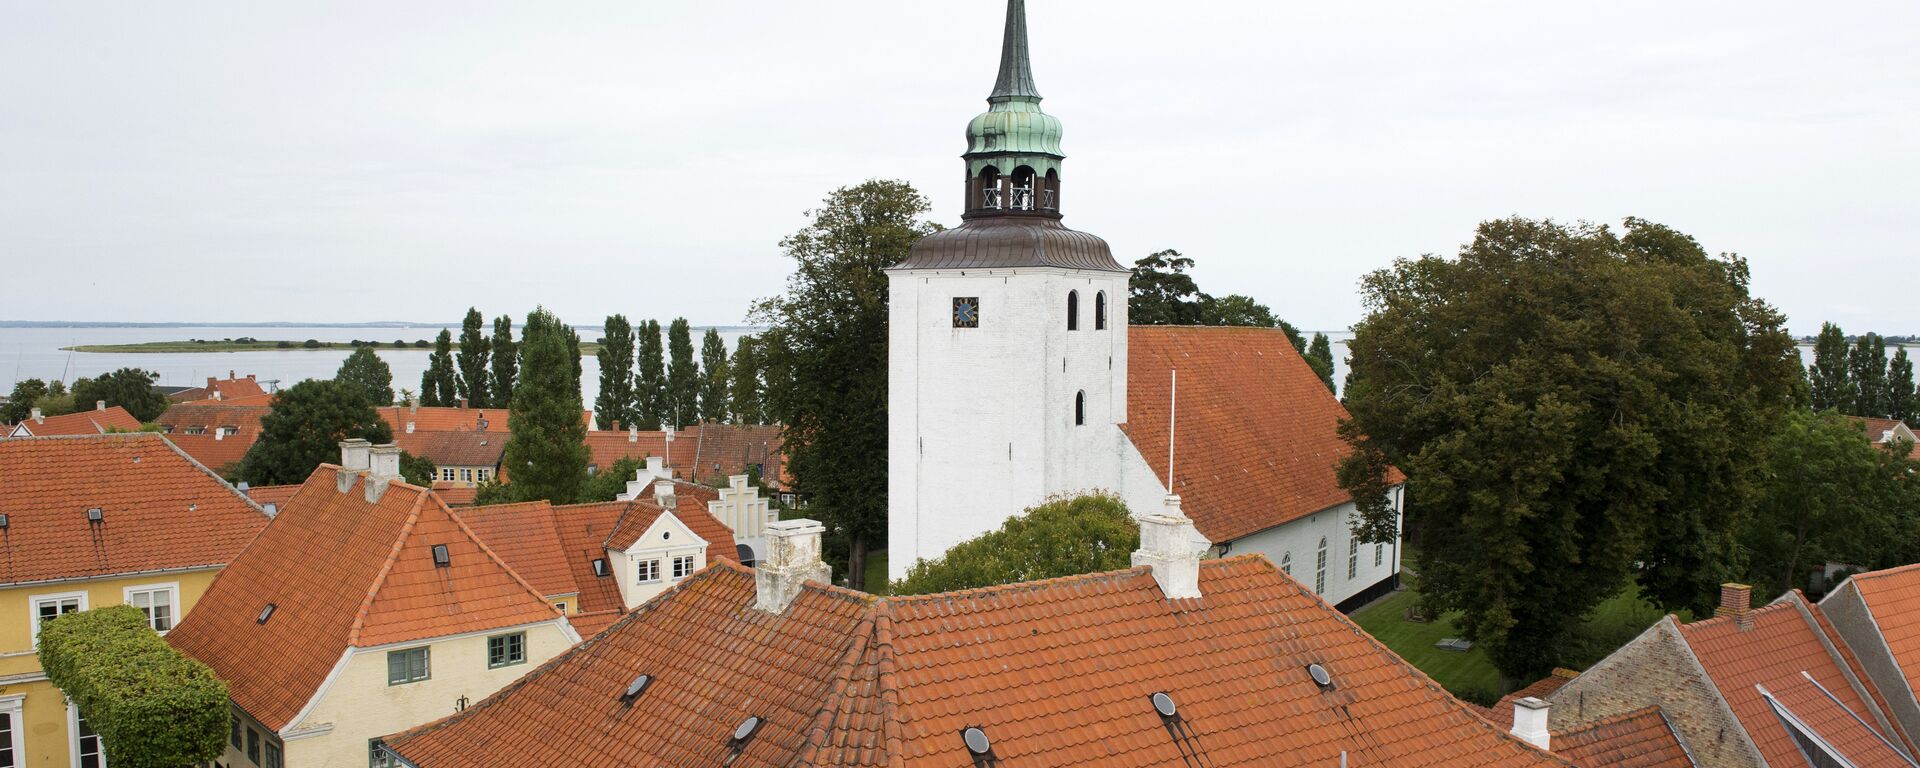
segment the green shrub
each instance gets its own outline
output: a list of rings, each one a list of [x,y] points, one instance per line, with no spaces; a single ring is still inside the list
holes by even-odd
[[[322,347],[322,343],[315,339],[309,339],[304,342],[303,347],[309,349],[317,349]]]
[[[143,611],[123,604],[69,614],[45,622],[39,633],[39,659],[50,681],[65,692],[102,740],[108,763],[118,768],[174,768],[209,761],[223,754],[229,716],[228,687],[205,665],[181,654],[150,629]]]
[[[281,340],[276,342],[275,346],[279,349],[289,349],[294,346],[291,341]]]
[[[1124,503],[1110,495],[1096,494],[1050,500],[1007,520],[1000,528],[953,546],[940,559],[919,561],[912,566],[906,578],[891,585],[893,595],[927,594],[1130,568],[1132,552],[1139,547],[1139,528]]]

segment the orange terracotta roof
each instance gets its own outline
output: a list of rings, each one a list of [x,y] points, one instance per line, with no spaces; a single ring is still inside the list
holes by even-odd
[[[1681,634],[1766,761],[1783,766],[1802,759],[1793,738],[1759,690],[1763,687],[1773,691],[1794,690],[1805,674],[1833,695],[1831,700],[1798,713],[1832,742],[1847,734],[1825,728],[1853,718],[1872,719],[1865,699],[1857,692],[1843,668],[1843,661],[1831,653],[1816,623],[1800,609],[1806,605],[1795,592],[1751,613],[1751,629],[1742,630],[1734,617],[1718,617],[1680,626]],[[1876,735],[1872,740],[1837,741],[1836,745],[1859,765],[1882,764],[1889,749]]]
[[[1135,326],[1129,329],[1128,436],[1162,483],[1166,483],[1171,370],[1179,370],[1174,492],[1182,496],[1200,532],[1215,543],[1243,537],[1351,501],[1336,481],[1334,464],[1351,451],[1335,431],[1348,414],[1278,328]],[[1389,482],[1404,482],[1396,469]]]
[[[12,584],[227,565],[269,523],[263,511],[216,476],[152,432],[88,436],[0,439],[0,514],[7,515],[7,526],[0,533],[0,583]],[[88,509],[102,509],[101,523],[88,522]]]
[[[575,594],[579,591],[555,528],[551,504],[543,501],[535,502],[477,507],[461,512],[462,516],[482,541],[486,542],[512,567],[546,597]]]
[[[1185,735],[1211,766],[1337,765],[1343,751],[1354,765],[1445,766],[1563,766],[1569,764],[1501,733],[1259,556],[1246,556],[1203,563],[1200,600],[1167,601],[1147,568],[940,595],[883,599],[811,583],[780,616],[755,610],[753,572],[731,563],[710,567],[639,608],[600,634],[460,714],[386,740],[418,768],[511,768],[558,765],[722,765],[731,731],[750,715],[765,722],[732,766],[972,766],[959,733],[968,725],[984,728],[1002,765],[1129,767],[1186,765],[1173,733]],[[1154,692],[1168,692],[1180,710],[1172,728],[1149,705]],[[654,681],[630,707],[620,694],[640,673]],[[1308,677],[1309,663],[1325,665],[1335,686],[1324,692]]]
[[[29,434],[24,436],[39,437],[96,435],[115,431],[128,432],[139,430],[142,425],[131,413],[118,405],[100,409],[93,409],[55,416],[44,416],[39,419],[26,418],[16,425],[16,429],[25,429]]]
[[[465,507],[470,506],[477,500],[478,487],[456,483],[435,482],[432,487],[435,493],[443,502],[452,507]]]
[[[558,506],[551,509],[555,531],[578,592],[576,608],[580,613],[569,618],[584,638],[596,634],[626,613],[625,603],[612,575],[595,574],[591,564],[593,560],[606,558],[605,542],[629,506],[626,502]]]
[[[469,467],[499,467],[510,434],[503,430],[486,432],[464,431],[417,431],[411,434],[395,431],[394,443],[410,454],[431,460],[436,466]]]
[[[1853,575],[1850,580],[1871,614],[1875,626],[1911,690],[1920,690],[1920,563],[1891,569]]]
[[[168,636],[169,643],[211,666],[229,686],[232,701],[269,728],[281,730],[299,713],[349,647],[364,647],[541,622],[558,616],[541,595],[479,540],[461,519],[425,489],[393,481],[377,503],[366,502],[363,477],[355,477],[347,492],[336,490],[340,467],[323,464],[281,509],[271,525],[218,577],[195,608]],[[448,546],[451,566],[437,570],[430,551],[435,544]],[[257,620],[269,603],[276,609],[264,624]]]
[[[302,486],[298,485],[279,485],[275,486],[257,486],[248,488],[247,495],[257,503],[263,506],[270,504],[275,505],[276,510],[286,504]]]
[[[231,372],[228,379],[209,378],[207,386],[187,388],[169,395],[169,399],[177,403],[199,401],[220,402],[257,397],[266,394],[252,373],[242,379]]]
[[[271,406],[275,395],[264,393],[240,397],[224,397],[220,399],[204,399],[183,401],[176,403],[183,405],[218,406]]]
[[[1552,733],[1550,744],[1555,752],[1582,766],[1606,766],[1610,768],[1692,768],[1695,764],[1688,750],[1657,705],[1595,722],[1575,730]]]
[[[1901,420],[1855,417],[1848,417],[1855,422],[1862,425],[1870,442],[1878,444],[1890,444],[1896,439],[1906,439],[1913,431]],[[1911,456],[1920,461],[1920,440],[1916,440],[1911,448]]]
[[[498,408],[422,407],[390,406],[377,409],[392,428],[396,437],[407,432],[406,425],[412,422],[416,431],[494,431],[505,435],[508,431],[509,410]]]
[[[1838,703],[1834,692],[1814,682],[1810,676],[1804,674],[1775,686],[1763,686],[1763,693],[1788,714],[1804,723],[1858,768],[1911,768],[1912,764],[1878,731],[1866,724],[1867,713],[1849,709]]]
[[[675,513],[693,532],[709,543],[708,555],[709,561],[722,557],[738,560],[738,554],[730,529],[706,511],[708,502],[718,500],[718,490],[707,486],[675,480],[676,506]],[[653,494],[649,493],[634,502],[604,543],[608,548],[624,550],[632,546],[635,542],[658,517],[663,510],[656,502]]]
[[[170,442],[202,464],[220,473],[225,473],[244,458],[251,446],[249,442],[239,438],[222,438],[213,434],[190,435],[186,434],[170,434],[165,436]]]
[[[1529,697],[1545,699],[1551,694],[1572,681],[1579,674],[1575,670],[1557,669],[1551,675],[1504,696],[1492,708],[1482,708],[1491,722],[1504,729],[1512,728],[1514,715],[1514,703],[1520,699]]]
[[[174,444],[203,464],[218,471],[238,462],[259,438],[261,419],[272,410],[266,406],[240,406],[220,404],[178,403],[171,406],[156,421]],[[231,428],[234,432],[221,436],[221,428]]]
[[[663,457],[676,475],[690,480],[721,481],[733,475],[747,474],[749,465],[761,465],[763,476],[770,481],[783,478],[785,471],[782,452],[781,427],[701,424],[678,431],[669,451],[662,431],[590,431],[586,438],[590,453],[589,463],[604,470],[623,458],[633,458],[642,461],[649,457]]]

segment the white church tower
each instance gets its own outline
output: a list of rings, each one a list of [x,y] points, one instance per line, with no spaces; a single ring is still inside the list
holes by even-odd
[[[899,579],[916,560],[937,557],[956,543],[998,527],[1008,517],[1053,495],[1097,489],[1121,490],[1121,467],[1134,452],[1119,426],[1127,421],[1127,271],[1114,260],[1104,240],[1062,226],[1062,126],[1041,110],[1030,67],[1023,0],[1010,0],[998,79],[987,110],[969,124],[964,223],[919,241],[905,261],[888,270],[890,295],[889,404],[889,577]]]

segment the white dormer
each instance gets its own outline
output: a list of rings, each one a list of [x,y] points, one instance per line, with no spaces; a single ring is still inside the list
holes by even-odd
[[[662,512],[625,550],[608,548],[608,566],[616,580],[626,608],[632,609],[687,577],[706,567],[708,542],[692,531],[687,525],[671,512]]]
[[[707,503],[707,511],[731,530],[737,545],[745,549],[741,554],[742,564],[751,565],[767,557],[766,525],[778,517],[771,507],[768,499],[761,497],[759,489],[749,484],[747,475],[735,475],[729,478],[729,486],[718,491],[718,499]]]

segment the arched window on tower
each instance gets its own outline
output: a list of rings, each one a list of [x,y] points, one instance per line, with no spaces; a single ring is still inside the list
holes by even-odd
[[[1078,295],[1077,290],[1071,290],[1067,298],[1067,330],[1072,331],[1078,330]]]
[[[1076,394],[1074,410],[1074,422],[1077,427],[1085,424],[1085,392],[1081,391]]]
[[[1000,175],[998,169],[989,165],[982,169],[971,185],[975,199],[975,204],[981,209],[999,209],[1004,207],[1004,201],[1000,186]]]
[[[1107,327],[1107,299],[1104,291],[1100,291],[1096,295],[1095,308],[1094,312],[1095,330],[1105,330]]]
[[[1037,206],[1035,183],[1036,177],[1034,169],[1029,166],[1019,166],[1013,171],[1009,191],[1009,199],[1005,207],[1012,210],[1029,211],[1035,210]]]

